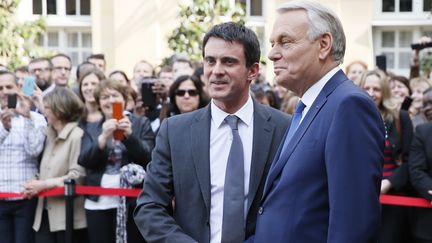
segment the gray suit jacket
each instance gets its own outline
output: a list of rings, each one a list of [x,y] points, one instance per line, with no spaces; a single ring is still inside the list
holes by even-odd
[[[195,242],[206,243],[210,241],[210,167],[209,163],[211,113],[209,104],[207,107],[182,115],[175,116],[165,120],[161,125],[156,141],[156,146],[152,154],[152,160],[147,169],[147,173],[144,183],[144,190],[138,198],[134,215],[135,221],[141,233],[148,242]],[[248,213],[246,221],[246,237],[254,233],[258,208],[268,170],[286,129],[289,125],[291,120],[289,116],[277,110],[263,106],[254,101],[254,126],[253,149],[248,200]],[[171,203],[175,198],[175,210]]]

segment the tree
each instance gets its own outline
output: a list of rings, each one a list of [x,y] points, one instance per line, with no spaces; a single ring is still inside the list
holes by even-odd
[[[240,22],[244,23],[245,12],[244,7],[239,3],[232,4],[233,1],[227,0],[194,0],[186,4],[179,4],[180,10],[179,14],[180,26],[174,30],[172,35],[168,38],[169,47],[176,53],[185,54],[192,60],[201,60],[202,49],[201,44],[205,34],[213,25],[229,21]]]
[[[15,12],[20,0],[0,0],[0,7],[0,63],[7,64],[9,69],[13,70],[17,67],[27,63],[32,57],[37,56],[41,53],[41,50],[36,43],[36,42],[45,31],[45,22],[41,17],[34,21],[20,22],[17,21],[14,15]]]

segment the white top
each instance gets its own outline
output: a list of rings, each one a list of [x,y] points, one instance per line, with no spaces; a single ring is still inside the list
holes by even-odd
[[[301,121],[303,120],[313,103],[325,85],[340,69],[337,65],[336,67],[331,70],[325,75],[317,82],[308,89],[300,99],[305,105],[306,106],[303,111],[302,113],[302,117]]]
[[[100,196],[97,202],[87,199],[85,201],[84,208],[88,210],[101,210],[112,209],[117,208],[120,202],[120,197],[118,196]],[[120,188],[120,174],[108,174],[104,173],[102,177],[101,182],[101,187],[110,188]]]
[[[211,115],[210,148],[210,173],[211,195],[210,222],[210,243],[221,242],[221,231],[222,227],[224,186],[227,163],[228,158],[232,142],[232,130],[224,120],[229,114],[223,111],[216,106],[212,99],[211,106]],[[245,191],[244,199],[245,211],[244,216],[246,219],[247,205],[247,197],[249,189],[249,183],[252,153],[253,135],[253,115],[254,109],[251,97],[250,96],[245,105],[233,115],[235,115],[240,118],[238,125],[239,134],[242,141],[244,157],[244,185]]]

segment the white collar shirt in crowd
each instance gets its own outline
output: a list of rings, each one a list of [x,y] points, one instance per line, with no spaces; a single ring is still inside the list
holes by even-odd
[[[306,107],[304,109],[302,113],[302,117],[301,122],[311,107],[313,103],[323,88],[327,83],[327,82],[341,69],[337,66],[330,71],[325,75],[317,82],[308,89],[303,95],[300,100],[304,103]]]
[[[43,150],[47,123],[43,115],[35,112],[30,112],[30,119],[16,114],[12,117],[10,132],[6,130],[0,121],[0,192],[10,192],[21,193],[24,189],[24,184],[35,177],[38,172],[38,157]]]
[[[211,120],[210,143],[210,174],[211,196],[210,221],[210,243],[221,242],[221,236],[224,194],[224,184],[228,157],[230,150],[233,137],[231,128],[224,120],[229,114],[223,111],[215,105],[213,99],[211,102]],[[249,95],[248,100],[244,106],[234,114],[240,118],[238,125],[239,134],[242,141],[244,157],[244,169],[245,213],[245,219],[247,210],[247,197],[249,189],[250,170],[251,166],[253,137],[253,115],[254,109],[252,99]]]

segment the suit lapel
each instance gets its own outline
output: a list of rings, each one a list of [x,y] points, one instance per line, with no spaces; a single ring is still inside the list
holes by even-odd
[[[275,128],[273,124],[269,122],[270,120],[270,116],[268,112],[260,105],[258,105],[254,100],[254,118],[253,139],[252,156],[249,187],[248,200],[247,208],[248,212],[258,189],[260,183],[262,179],[265,167],[267,162],[269,163],[268,158],[272,142],[272,138]]]
[[[265,186],[263,195],[263,199],[266,197],[274,181],[279,175],[293,152],[294,152],[301,139],[304,135],[319,112],[327,101],[327,97],[333,92],[338,85],[347,80],[346,76],[345,76],[341,70],[333,76],[323,88],[319,95],[317,97],[295,133],[289,142],[286,151],[278,157],[274,157],[277,159],[272,163],[275,163],[269,172],[267,180]]]
[[[208,106],[200,111],[195,117],[190,127],[189,135],[191,139],[191,151],[195,168],[196,175],[201,191],[202,196],[208,213],[209,215],[210,209],[210,157],[209,153],[210,145],[210,125],[211,121],[210,104]],[[199,132],[199,136],[197,135]]]

